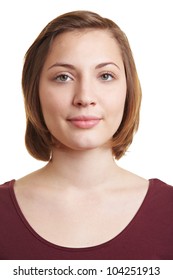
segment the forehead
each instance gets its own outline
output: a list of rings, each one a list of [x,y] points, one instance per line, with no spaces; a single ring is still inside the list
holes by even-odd
[[[71,59],[73,58],[77,60],[79,57],[83,56],[83,60],[86,57],[94,60],[99,58],[102,59],[107,58],[117,59],[121,60],[121,53],[118,42],[116,40],[113,36],[110,31],[97,29],[87,29],[83,30],[68,31],[56,36],[51,45],[47,58],[50,60],[55,59],[55,57],[60,58]]]
[[[78,29],[70,31],[66,31],[62,33],[61,33],[55,37],[54,42],[64,43],[62,42],[66,40],[72,39],[77,40],[75,39],[84,40],[90,40],[90,38],[95,38],[97,41],[97,38],[101,39],[106,38],[104,39],[111,40],[109,39],[116,41],[116,40],[111,32],[111,31],[103,29],[90,28],[87,28],[83,29]]]

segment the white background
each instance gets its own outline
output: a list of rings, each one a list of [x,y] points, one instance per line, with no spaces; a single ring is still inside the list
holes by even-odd
[[[173,185],[172,159],[173,155],[173,128],[172,124],[173,118],[173,111],[172,107],[173,99],[173,38],[173,14],[172,1],[166,0],[162,1],[156,0],[101,0],[97,1],[63,0],[20,0],[6,0],[0,2],[0,183],[10,180],[14,178],[16,179],[44,165],[44,162],[37,161],[30,156],[27,152],[24,144],[25,122],[25,117],[21,87],[21,74],[24,54],[38,34],[48,22],[57,16],[65,12],[81,9],[91,10],[96,12],[105,17],[111,18],[123,29],[129,39],[136,63],[143,91],[143,96],[140,127],[138,132],[126,156],[118,162],[121,166],[148,179],[156,177],[168,183]]]

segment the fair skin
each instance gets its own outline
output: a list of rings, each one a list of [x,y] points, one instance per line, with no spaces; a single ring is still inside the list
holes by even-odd
[[[45,239],[55,244],[67,247],[87,247],[104,243],[117,235],[128,225],[138,210],[146,194],[148,187],[148,181],[117,166],[113,158],[109,142],[121,122],[126,94],[126,81],[123,63],[117,42],[110,35],[107,31],[93,30],[80,32],[67,32],[56,37],[49,52],[41,74],[39,90],[41,104],[46,125],[51,133],[57,141],[57,145],[53,148],[51,161],[43,168],[16,181],[15,186],[15,193],[20,207],[26,218],[35,231]]]

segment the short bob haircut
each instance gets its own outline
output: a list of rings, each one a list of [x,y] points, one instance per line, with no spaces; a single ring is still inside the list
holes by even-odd
[[[112,137],[111,144],[112,152],[116,159],[120,159],[125,153],[132,141],[135,132],[137,131],[139,123],[139,115],[141,100],[141,89],[132,53],[126,36],[122,30],[110,19],[104,18],[97,14],[89,11],[73,11],[59,16],[50,22],[42,31],[33,43],[26,53],[25,58],[22,76],[22,87],[24,96],[26,115],[26,128],[25,141],[27,149],[31,155],[37,159],[45,161],[49,161],[51,157],[52,148],[54,144],[53,138],[46,126],[43,116],[39,98],[39,81],[41,72],[52,42],[56,36],[64,32],[68,32],[76,30],[95,29],[108,31],[115,39],[118,44],[120,49],[125,70],[127,86],[126,98],[122,120],[118,129]]]

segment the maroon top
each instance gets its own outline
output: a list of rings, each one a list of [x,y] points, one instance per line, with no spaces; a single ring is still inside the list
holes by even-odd
[[[157,179],[150,179],[149,188],[145,198],[141,206],[135,216],[122,232],[112,239],[100,245],[84,248],[68,248],[56,245],[49,242],[37,234],[27,221],[21,211],[15,196],[13,187],[15,181],[13,180],[0,186],[0,259],[7,260],[14,260],[18,259],[25,260],[31,259],[50,260],[56,259],[61,260],[130,260],[169,259],[173,260],[173,187],[170,186]]]

